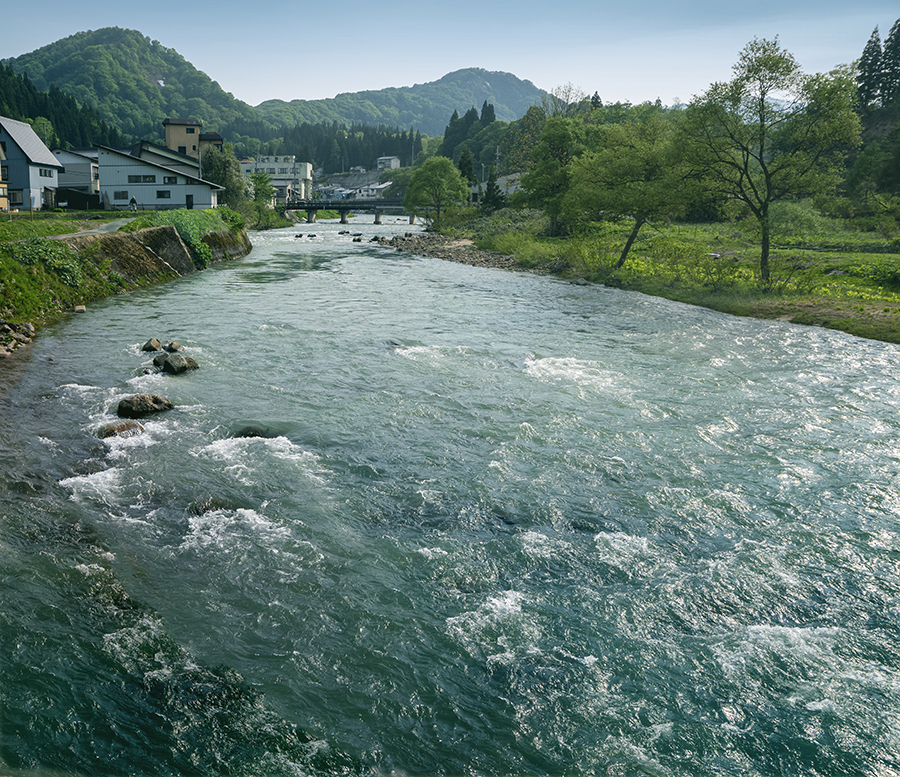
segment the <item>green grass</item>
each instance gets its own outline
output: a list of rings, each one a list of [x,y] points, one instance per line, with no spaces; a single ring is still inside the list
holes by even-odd
[[[579,278],[745,316],[776,318],[837,329],[868,338],[900,343],[900,230],[861,231],[817,213],[809,203],[785,203],[776,213],[769,283],[763,283],[758,275],[760,250],[756,222],[752,220],[712,224],[644,226],[622,269],[614,268],[632,225],[626,222],[596,223],[579,234],[565,239],[546,238],[546,220],[537,213],[502,211],[490,218],[473,220],[464,230],[480,248],[513,255],[524,268],[542,267],[563,277]]]

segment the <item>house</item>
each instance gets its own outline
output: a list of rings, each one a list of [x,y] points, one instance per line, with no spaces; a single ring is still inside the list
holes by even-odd
[[[354,190],[351,196],[351,199],[363,200],[382,199],[387,188],[391,186],[392,182],[376,183],[363,186]]]
[[[53,154],[66,169],[58,175],[57,206],[81,209],[100,208],[100,198],[98,153],[96,148],[84,149],[53,149]]]
[[[58,174],[64,171],[64,167],[40,139],[29,124],[0,116],[0,150],[5,158],[0,163],[2,170],[0,178],[7,186],[9,207],[31,209],[39,208],[46,209],[57,207]]]
[[[395,156],[384,156],[378,158],[376,162],[377,168],[378,171],[394,169],[399,169],[401,165],[400,162],[400,158]]]
[[[136,157],[126,152],[98,145],[98,156],[100,175],[100,193],[103,206],[108,209],[123,209],[128,207],[132,196],[136,200],[138,208],[155,210],[181,208],[207,209],[218,207],[218,194],[224,188],[205,180],[198,176],[186,174],[181,170],[143,158]]]
[[[99,194],[99,167],[97,159],[97,149],[53,149],[53,153],[57,160],[66,169],[58,174],[59,187],[67,189],[76,190],[91,194]]]

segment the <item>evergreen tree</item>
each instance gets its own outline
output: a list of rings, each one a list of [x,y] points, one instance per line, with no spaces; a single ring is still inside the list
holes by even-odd
[[[485,100],[482,107],[480,121],[481,127],[486,127],[496,120],[494,105]]]
[[[489,214],[505,206],[506,199],[498,183],[496,169],[495,165],[491,165],[489,174],[481,202],[481,209],[485,214]]]
[[[471,185],[477,184],[477,180],[474,169],[474,158],[471,151],[468,146],[464,144],[461,151],[457,166],[464,179]]]
[[[859,104],[860,109],[864,110],[877,104],[881,93],[882,77],[882,48],[877,25],[862,53],[858,64],[857,77]]]
[[[889,106],[900,100],[900,18],[893,25],[889,34],[885,41],[881,57],[882,72],[881,89],[881,101],[884,106]]]
[[[597,90],[591,98],[590,102],[593,109],[596,109],[602,107],[602,101]]]

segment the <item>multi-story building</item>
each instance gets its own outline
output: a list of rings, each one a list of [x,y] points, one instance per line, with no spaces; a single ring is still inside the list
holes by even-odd
[[[248,178],[255,173],[264,173],[269,176],[271,184],[276,191],[276,204],[282,204],[291,199],[311,199],[313,179],[312,164],[307,162],[297,162],[295,155],[288,156],[263,156],[253,160],[246,159],[241,161],[241,170],[244,177]]]

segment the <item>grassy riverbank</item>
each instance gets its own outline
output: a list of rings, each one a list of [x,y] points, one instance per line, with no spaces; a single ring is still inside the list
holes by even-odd
[[[772,257],[772,279],[764,286],[758,278],[759,242],[751,221],[698,225],[670,225],[657,229],[646,226],[621,270],[613,269],[631,226],[623,223],[599,225],[575,237],[546,238],[547,220],[536,212],[507,210],[456,227],[458,236],[471,238],[479,248],[511,255],[525,268],[544,268],[562,277],[577,278],[693,304],[732,314],[822,326],[885,342],[900,343],[900,237],[890,233],[861,232],[821,216],[799,203],[779,212],[778,235]]]
[[[51,319],[91,301],[163,279],[157,275],[149,276],[137,282],[128,280],[115,268],[115,259],[105,255],[97,243],[78,252],[65,242],[51,237],[90,231],[107,221],[123,218],[123,213],[88,212],[81,213],[14,214],[12,218],[0,218],[0,320],[40,322]],[[212,252],[202,241],[203,236],[212,232],[243,229],[243,219],[224,208],[220,211],[164,211],[141,214],[129,225],[130,230],[162,224],[173,224],[191,252],[194,263],[198,268],[208,264]]]

